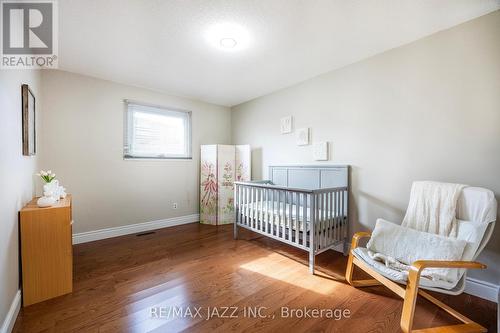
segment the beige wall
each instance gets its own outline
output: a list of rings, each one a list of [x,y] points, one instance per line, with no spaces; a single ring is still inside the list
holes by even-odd
[[[83,232],[198,213],[198,194],[199,144],[204,143],[230,143],[230,109],[138,88],[61,71],[43,71],[43,102],[48,106],[42,120],[40,166],[55,172],[60,181],[74,197],[74,233]],[[193,160],[160,160],[140,161],[123,159],[123,132],[124,106],[123,99],[131,99],[159,105],[192,110]],[[173,201],[178,203],[178,210],[172,210]]]
[[[412,180],[427,179],[462,183],[490,188],[499,196],[500,188],[500,11],[491,14],[393,50],[243,104],[233,108],[232,125],[233,143],[250,143],[253,147],[253,177],[258,179],[267,177],[267,166],[272,164],[295,163],[313,164],[311,146],[299,147],[295,145],[295,135],[279,135],[279,118],[293,114],[296,127],[311,127],[313,141],[327,140],[331,143],[333,158],[327,163],[346,163],[352,165],[353,231],[373,228],[376,218],[381,217],[395,221],[402,219],[408,200]],[[500,228],[498,225],[483,260],[492,265],[486,272],[472,272],[473,276],[496,283],[500,281]]]
[[[18,225],[18,211],[33,197],[37,157],[22,156],[22,125],[21,102],[21,84],[28,84],[37,98],[36,107],[37,115],[41,116],[40,81],[40,72],[25,70],[1,70],[0,75],[0,215],[0,329],[8,312],[15,295],[19,288]]]

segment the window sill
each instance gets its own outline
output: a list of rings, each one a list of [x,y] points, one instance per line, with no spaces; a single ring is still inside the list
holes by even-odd
[[[158,157],[123,157],[124,162],[125,161],[191,161],[194,159],[191,157],[181,157],[177,158],[173,157],[166,157],[162,158]]]

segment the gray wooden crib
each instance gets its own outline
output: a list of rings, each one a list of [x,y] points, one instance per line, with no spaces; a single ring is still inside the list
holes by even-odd
[[[315,256],[329,249],[339,250],[346,253],[346,249],[349,218],[349,166],[343,165],[333,166],[270,166],[269,171],[269,181],[235,182],[235,209],[236,219],[234,225],[234,238],[238,238],[238,227],[242,227],[309,252],[309,267],[311,274],[314,274]]]

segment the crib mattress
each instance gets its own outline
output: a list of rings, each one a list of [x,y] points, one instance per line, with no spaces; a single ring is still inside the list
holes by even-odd
[[[266,211],[266,204],[265,200],[262,204],[262,212],[257,211],[257,206],[260,210],[261,203],[246,204],[242,204],[240,209],[241,213],[244,217],[248,217],[252,214],[251,209],[253,207],[254,213],[259,220],[263,219],[262,215],[264,215],[264,219],[270,223],[273,221],[275,226],[286,227],[290,227],[290,219],[289,215],[290,211],[290,205],[291,205],[292,217],[291,225],[294,230],[299,229],[299,231],[304,231],[304,224],[305,224],[307,232],[309,230],[310,216],[307,216],[306,223],[304,223],[304,207],[299,204],[299,211],[298,224],[297,221],[297,205],[295,204],[281,204],[279,208],[276,204],[273,208],[270,203]],[[340,216],[331,218],[331,224],[333,227],[340,226],[347,220],[346,214],[341,214]],[[324,221],[328,221],[328,211],[324,210],[321,212],[319,222]],[[284,217],[286,212],[286,218]]]

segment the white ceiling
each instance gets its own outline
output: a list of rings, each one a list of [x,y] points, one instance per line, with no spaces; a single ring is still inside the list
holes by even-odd
[[[222,105],[232,106],[401,45],[472,19],[500,8],[500,0],[256,0],[82,0],[59,0],[59,65],[60,69],[132,85],[145,87]],[[247,29],[250,39],[246,49],[235,52],[223,52],[205,41],[206,30],[215,24],[224,22],[236,23]]]

